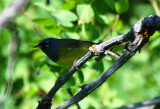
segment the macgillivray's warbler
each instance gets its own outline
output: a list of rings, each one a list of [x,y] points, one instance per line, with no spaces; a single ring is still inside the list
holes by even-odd
[[[43,40],[37,45],[33,47],[38,47],[53,61],[58,64],[66,66],[70,66],[73,65],[74,60],[76,60],[80,58],[85,54],[86,54],[89,49],[90,46],[94,44],[96,44],[90,41],[84,41],[72,39],[60,39],[52,38],[48,38]]]

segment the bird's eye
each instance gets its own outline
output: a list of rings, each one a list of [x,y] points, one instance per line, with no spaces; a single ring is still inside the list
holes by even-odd
[[[47,49],[50,45],[51,44],[46,44],[45,46]]]
[[[45,42],[44,47],[46,47],[46,48],[50,46],[50,41],[46,41],[46,44]]]

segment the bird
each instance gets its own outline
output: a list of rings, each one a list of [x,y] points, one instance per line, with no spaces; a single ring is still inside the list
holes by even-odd
[[[91,42],[93,41],[85,41],[73,39],[63,39],[51,38],[47,38],[40,41],[41,42],[37,45],[33,47],[39,47],[52,61],[60,65],[67,66],[72,66],[74,62],[75,61],[82,57],[84,55],[89,51],[89,47],[96,43]]]

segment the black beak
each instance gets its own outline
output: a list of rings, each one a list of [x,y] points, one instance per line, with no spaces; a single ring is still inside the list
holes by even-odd
[[[32,46],[35,48],[40,47],[40,45],[35,45],[37,46]]]

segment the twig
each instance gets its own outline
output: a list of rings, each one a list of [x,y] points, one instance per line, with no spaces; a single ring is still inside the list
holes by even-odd
[[[107,34],[100,39],[104,39],[107,35],[108,36],[110,32],[112,35],[112,32],[115,28],[119,20],[120,15],[118,14],[117,13],[116,18],[114,24],[110,30],[106,33]]]
[[[67,72],[61,77],[59,77],[59,78],[56,82],[54,86],[52,88],[47,94],[40,102],[39,100],[39,104],[37,108],[38,109],[50,109],[51,105],[51,102],[53,97],[56,93],[66,82],[67,81],[68,81],[73,74],[78,70],[77,67],[80,68],[80,66],[81,66],[85,63],[94,56],[93,55],[91,52],[88,52],[88,53],[76,62],[76,66],[78,67],[73,66],[67,71],[69,72]]]
[[[118,13],[116,16],[116,19],[113,26],[112,25],[112,30],[110,31],[113,31],[117,24],[120,16]]]
[[[27,12],[23,9],[22,10],[22,11],[24,14],[32,24],[35,30],[41,39],[43,39],[43,37],[41,33],[39,31],[35,23],[33,23],[32,19],[30,17]]]
[[[39,104],[37,108],[38,109],[50,109],[52,99],[56,92],[64,85],[66,81],[68,81],[73,74],[79,69],[76,68],[79,68],[84,64],[90,59],[94,56],[93,55],[89,50],[88,54],[87,52],[83,57],[76,61],[76,66],[74,65],[61,77],[59,77],[59,78],[56,82],[54,86],[52,88],[47,94],[40,102],[39,100]],[[118,36],[107,41],[100,44],[98,44],[102,47],[100,48],[107,49],[105,48],[110,47],[121,43],[121,42],[130,40],[131,39],[127,37],[130,37],[130,33],[126,33],[128,34]]]
[[[105,50],[104,53],[105,54],[102,54],[97,58],[94,60],[97,62],[101,60],[101,59],[107,55],[113,56],[114,57],[118,59],[120,58],[120,55],[119,54],[109,50]]]
[[[142,47],[148,42],[149,38],[149,36],[153,35],[153,33],[157,30],[159,30],[160,26],[160,17],[152,16],[150,16],[140,21],[132,28],[130,33],[133,33],[131,34],[130,35],[135,38],[134,39],[130,45],[127,47],[129,47],[128,50],[130,51],[126,51],[124,55],[115,62],[108,70],[94,81],[93,82],[89,84],[84,86],[81,91],[74,96],[70,99],[68,100],[56,109],[64,109],[75,103],[79,102],[81,100],[85,97],[89,95],[92,92],[98,87],[102,84],[118,69],[124,64],[135,54],[137,50]],[[99,44],[97,48],[96,49],[97,52],[97,49],[100,53],[102,48],[106,48],[107,42],[106,44],[107,40],[106,42]],[[156,21],[159,25],[155,25]],[[105,43],[106,43],[104,47],[103,44]],[[141,35],[139,34],[140,32],[141,34]],[[115,41],[112,42],[115,43]],[[99,47],[101,48],[98,48]]]
[[[1,30],[3,26],[7,25],[18,13],[20,9],[21,8],[26,5],[29,0],[14,0],[11,4],[0,13],[0,30]]]
[[[93,55],[90,51],[83,56],[83,57],[78,60],[77,59],[76,66],[72,66],[64,75],[57,80],[55,84],[52,88],[47,94],[40,102],[39,100],[39,104],[37,108],[38,109],[44,109],[42,108],[48,109],[50,108],[52,99],[56,92],[64,85],[66,81],[68,81],[73,74],[79,69],[76,68],[79,68],[84,64],[90,59],[94,56]],[[127,37],[130,37],[130,32],[128,33],[127,34],[118,36],[107,41],[100,44],[98,45],[102,46],[103,50],[104,49],[111,46],[118,44],[122,43],[121,42],[130,40],[131,39]]]
[[[75,103],[76,103],[81,100],[93,91],[107,80],[113,73],[125,63],[126,63],[128,59],[132,57],[134,54],[135,53],[131,53],[127,51],[124,55],[113,64],[108,70],[94,81],[91,83],[82,88],[82,90],[70,99],[68,100],[56,109],[64,109]]]

